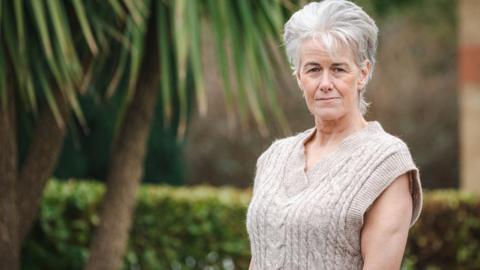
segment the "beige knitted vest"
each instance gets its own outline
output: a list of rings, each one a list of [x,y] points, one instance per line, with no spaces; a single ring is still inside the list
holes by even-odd
[[[297,269],[326,270],[362,269],[363,261],[360,249],[360,236],[364,214],[374,201],[389,184],[400,175],[409,172],[411,181],[410,185],[413,201],[411,227],[418,220],[422,206],[422,190],[418,170],[413,161],[407,146],[402,140],[385,132],[378,122],[369,122],[367,127],[350,135],[343,140],[334,152],[325,156],[305,173],[304,168],[305,164],[304,143],[317,131],[314,127],[294,136],[277,140],[258,158],[252,198],[248,208],[246,224],[251,246],[253,269],[258,270],[282,269],[287,270]]]

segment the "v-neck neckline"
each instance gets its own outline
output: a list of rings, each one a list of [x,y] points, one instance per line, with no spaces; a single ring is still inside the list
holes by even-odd
[[[301,139],[298,149],[298,152],[302,166],[301,170],[304,177],[308,184],[309,185],[311,181],[309,177],[313,173],[320,167],[325,164],[334,157],[338,156],[342,149],[344,149],[353,146],[352,143],[355,144],[355,138],[357,138],[368,131],[381,128],[380,124],[376,121],[369,121],[365,127],[346,136],[333,150],[319,158],[308,170],[305,170],[306,166],[306,149],[305,144],[311,137],[315,135],[316,131],[316,126],[313,127],[304,132],[307,134]]]
[[[304,143],[315,133],[316,127],[310,128],[299,134],[299,138],[293,147],[291,155],[287,162],[288,169],[285,171],[285,175],[282,182],[282,186],[289,203],[297,198],[312,188],[316,188],[329,177],[328,174],[336,162],[340,162],[341,160],[355,151],[359,145],[359,137],[372,135],[372,133],[381,132],[383,129],[377,121],[370,121],[366,127],[349,135],[343,139],[336,149],[319,159],[310,169],[305,172],[305,147]]]

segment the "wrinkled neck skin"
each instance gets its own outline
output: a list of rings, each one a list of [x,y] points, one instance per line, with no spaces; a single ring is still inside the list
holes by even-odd
[[[355,109],[349,113],[339,118],[331,120],[323,120],[318,117],[315,117],[315,123],[316,131],[315,135],[312,139],[313,143],[321,147],[328,146],[334,146],[340,143],[343,139],[351,134],[356,132],[366,127],[368,124],[358,109]]]

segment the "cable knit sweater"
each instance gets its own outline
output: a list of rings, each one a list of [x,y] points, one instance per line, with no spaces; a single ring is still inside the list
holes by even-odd
[[[282,269],[287,270],[297,269],[326,270],[362,269],[363,261],[360,248],[360,237],[364,214],[380,194],[399,176],[408,172],[410,177],[410,189],[413,201],[412,217],[410,227],[418,220],[422,206],[422,190],[418,170],[413,161],[407,146],[402,140],[385,132],[377,121],[368,123],[367,127],[348,136],[342,141],[335,151],[323,157],[312,167],[305,172],[305,142],[317,131],[314,127],[294,136],[277,140],[258,158],[253,190],[253,196],[248,208],[246,224],[251,246],[253,269],[258,270]]]

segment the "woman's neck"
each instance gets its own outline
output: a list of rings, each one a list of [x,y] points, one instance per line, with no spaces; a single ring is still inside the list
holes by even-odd
[[[343,139],[349,135],[366,127],[368,124],[361,114],[356,115],[352,116],[345,115],[344,117],[333,120],[324,120],[316,118],[315,120],[316,132],[313,141],[317,144],[321,146],[334,145],[341,142]]]

